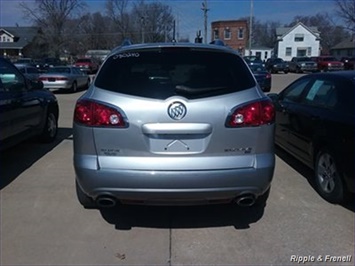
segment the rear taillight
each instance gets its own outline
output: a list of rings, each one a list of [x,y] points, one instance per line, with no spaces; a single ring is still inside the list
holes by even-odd
[[[119,111],[112,107],[107,106],[103,104],[91,101],[86,100],[82,100],[77,102],[74,113],[74,122],[82,124],[88,126],[103,126],[126,128],[128,125],[122,115]]]
[[[39,77],[39,80],[44,81],[48,80],[47,79],[46,77]]]
[[[266,79],[271,79],[271,73],[269,73],[266,75]]]
[[[257,126],[269,124],[274,122],[275,114],[274,106],[270,100],[262,100],[264,101],[253,102],[236,108],[233,112],[228,118],[226,124],[227,127],[240,127]]]

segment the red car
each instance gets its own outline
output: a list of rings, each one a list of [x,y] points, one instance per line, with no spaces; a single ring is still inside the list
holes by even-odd
[[[331,56],[321,56],[317,57],[312,57],[312,59],[316,62],[317,62],[319,72],[320,71],[325,71],[323,72],[329,71],[333,71],[344,70],[344,63],[339,61],[335,57]]]
[[[74,66],[79,68],[82,71],[87,73],[88,74],[94,74],[98,71],[99,67],[99,64],[95,62],[96,61],[91,58],[80,58],[75,62]]]

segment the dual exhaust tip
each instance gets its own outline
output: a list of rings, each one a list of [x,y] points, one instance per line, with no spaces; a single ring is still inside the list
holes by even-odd
[[[248,193],[249,194],[244,194],[239,196],[234,199],[234,201],[238,206],[245,207],[249,207],[255,204],[256,200],[256,196],[254,194]],[[117,199],[111,196],[103,195],[105,196],[99,196],[97,200],[96,201],[97,206],[101,208],[111,208],[116,206],[117,204]]]

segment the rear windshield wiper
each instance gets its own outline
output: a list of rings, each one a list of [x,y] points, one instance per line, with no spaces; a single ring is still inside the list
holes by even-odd
[[[193,88],[186,86],[182,85],[178,85],[175,87],[175,91],[178,92],[184,92],[192,94],[195,94],[209,92],[213,91],[224,90],[229,89],[226,87],[221,86],[215,87],[207,87],[197,88]]]

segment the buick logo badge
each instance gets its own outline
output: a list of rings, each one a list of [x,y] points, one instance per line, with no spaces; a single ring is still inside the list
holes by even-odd
[[[173,102],[173,103],[169,105],[168,109],[168,113],[171,118],[175,120],[179,120],[183,118],[186,114],[187,110],[186,111],[186,107],[183,103],[179,102]]]

